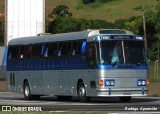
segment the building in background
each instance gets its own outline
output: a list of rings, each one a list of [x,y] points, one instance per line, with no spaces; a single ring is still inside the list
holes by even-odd
[[[44,33],[45,31],[45,0],[6,0],[5,3],[5,12],[6,16],[5,21],[6,24],[5,29],[5,36],[4,43],[6,46],[8,42],[12,39],[21,37],[36,36],[37,34]]]

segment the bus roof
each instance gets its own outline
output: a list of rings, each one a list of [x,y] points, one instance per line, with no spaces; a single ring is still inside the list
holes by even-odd
[[[85,31],[75,32],[64,33],[56,34],[41,36],[34,36],[28,37],[16,38],[9,41],[8,45],[24,45],[31,44],[40,43],[45,42],[43,43],[52,42],[61,41],[74,40],[85,39],[89,40],[89,37],[99,35],[105,35],[103,34],[112,35],[119,34],[123,35],[121,34],[128,35],[133,35],[135,34],[131,32],[126,30],[116,29],[102,29],[98,30],[89,30]]]

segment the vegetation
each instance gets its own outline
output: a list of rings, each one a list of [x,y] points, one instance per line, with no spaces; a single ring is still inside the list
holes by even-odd
[[[151,97],[160,97],[160,95],[158,94],[155,94],[151,95]]]
[[[157,0],[108,0],[105,2],[100,2],[100,0],[95,0],[95,2],[87,4],[85,4],[81,1],[83,0],[46,0],[46,12],[49,13],[51,12],[53,8],[60,5],[64,5],[68,6],[70,12],[72,12],[74,18],[81,18],[97,20],[98,19],[102,20],[106,20],[110,22],[113,22],[118,19],[128,19],[133,16],[141,16],[142,14],[142,12],[141,11],[137,11],[133,8],[139,7],[142,7],[146,5],[150,5],[158,3],[157,2]]]
[[[104,3],[108,1],[114,1],[112,0],[82,0],[83,3],[86,4],[97,2],[101,2]]]

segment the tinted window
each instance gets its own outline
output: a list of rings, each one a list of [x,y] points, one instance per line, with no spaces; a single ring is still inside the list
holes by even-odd
[[[69,50],[69,42],[65,42],[67,43],[63,43],[62,46],[61,52],[62,56],[68,56]]]
[[[31,57],[31,53],[32,49],[31,45],[27,45],[23,47],[23,58],[27,58]]]
[[[9,59],[12,59],[19,58],[19,46],[12,46],[14,47],[9,47],[8,56]]]
[[[35,44],[37,45],[33,45],[32,48],[32,57],[40,57],[41,55],[41,47],[43,47],[39,44]]]
[[[56,56],[56,44],[54,43],[50,44],[48,44],[48,56],[51,57]]]

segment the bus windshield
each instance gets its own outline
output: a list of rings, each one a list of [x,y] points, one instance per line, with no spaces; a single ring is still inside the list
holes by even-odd
[[[125,40],[123,41],[118,40],[114,41],[98,41],[96,44],[98,54],[97,57],[98,61],[97,59],[98,64],[107,64],[111,65],[120,64],[134,64],[138,65],[143,64],[147,64],[146,51],[144,47],[144,42],[140,41],[129,41]]]

